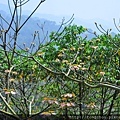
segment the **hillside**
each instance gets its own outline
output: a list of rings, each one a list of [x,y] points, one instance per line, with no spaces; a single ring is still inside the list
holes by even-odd
[[[40,40],[41,42],[46,35],[46,33],[49,39],[49,34],[53,31],[57,31],[60,25],[57,25],[56,22],[48,20],[42,19],[42,18],[40,19],[36,17],[33,17],[29,19],[29,20],[23,27],[19,33],[18,38],[18,42],[19,46],[22,46],[24,42],[25,43],[29,46],[30,44],[33,40],[33,36],[35,32],[36,31],[40,32],[39,33]],[[8,15],[5,11],[1,10],[0,9],[0,13],[3,18],[4,16],[4,19],[8,22],[10,22],[11,19],[10,15]],[[2,26],[5,30],[6,29],[8,28],[8,26],[5,21],[1,19],[0,22],[1,28],[2,30]],[[21,24],[26,20],[27,16],[28,15],[23,15],[21,20]],[[12,34],[12,29],[11,32]]]

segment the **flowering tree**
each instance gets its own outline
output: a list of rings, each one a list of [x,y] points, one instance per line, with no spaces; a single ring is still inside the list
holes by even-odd
[[[119,95],[120,87],[119,73],[120,65],[120,55],[119,34],[112,37],[109,33],[110,30],[104,31],[102,35],[96,35],[92,40],[87,40],[87,37],[82,37],[82,34],[88,30],[81,26],[74,25],[70,25],[72,18],[68,21],[65,24],[64,20],[57,32],[52,32],[49,41],[43,45],[39,38],[39,31],[36,31],[33,36],[33,40],[29,47],[25,46],[21,48],[18,43],[20,31],[22,28],[37,9],[45,0],[41,0],[38,5],[23,23],[21,23],[22,7],[25,4],[30,1],[13,0],[14,10],[10,6],[10,1],[8,0],[8,5],[10,10],[11,16],[11,20],[7,22],[1,14],[0,32],[1,48],[0,57],[1,61],[0,62],[1,66],[0,73],[0,88],[1,92],[0,94],[1,102],[0,111],[3,115],[7,116],[11,116],[17,119],[29,119],[35,117],[40,114],[42,115],[49,114],[57,115],[65,114],[65,117],[68,118],[70,114],[79,114],[80,119],[84,114],[94,114],[107,115],[108,118],[112,114],[119,114],[119,104],[120,99]],[[38,48],[35,48],[35,42],[36,38],[39,42]],[[2,22],[4,22],[7,24],[7,28],[2,27]],[[63,29],[60,28],[65,25]],[[46,40],[46,34],[44,38]]]
[[[83,32],[88,31],[81,26],[71,25],[64,28],[64,31],[60,33],[52,33],[50,37],[54,41],[48,46],[40,50],[41,58],[33,58],[34,61],[46,69],[49,73],[49,85],[48,83],[49,94],[57,98],[60,103],[61,107],[59,108],[65,109],[65,114],[75,113],[81,116],[87,114],[102,115],[106,115],[108,118],[112,114],[119,114],[119,94],[120,90],[119,83],[120,85],[119,76],[120,59],[119,50],[119,34],[112,37],[109,33],[105,33],[101,35],[96,35],[96,37],[90,40],[81,37]],[[41,60],[45,62],[44,66],[41,65]],[[72,106],[72,108],[66,109]]]

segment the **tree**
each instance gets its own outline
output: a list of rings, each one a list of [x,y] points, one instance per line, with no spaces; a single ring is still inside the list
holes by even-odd
[[[0,41],[1,50],[0,54],[1,54],[1,79],[1,91],[0,95],[2,104],[1,108],[1,112],[3,112],[7,114],[11,114],[15,116],[16,118],[20,119],[19,114],[24,114],[22,115],[26,118],[30,116],[31,114],[31,105],[34,99],[35,99],[33,95],[32,96],[32,92],[36,93],[37,89],[35,92],[34,90],[37,86],[29,84],[28,85],[29,81],[27,81],[27,76],[32,77],[32,71],[29,71],[27,67],[27,65],[30,69],[32,65],[32,62],[30,61],[31,63],[30,68],[27,62],[26,64],[27,59],[29,61],[28,55],[32,54],[27,52],[29,51],[27,47],[21,48],[20,47],[17,43],[18,41],[18,37],[20,32],[23,27],[35,12],[45,0],[41,0],[32,12],[26,19],[23,23],[21,23],[22,9],[23,6],[29,2],[29,0],[14,0],[12,1],[8,0],[8,5],[10,12],[11,17],[10,21],[6,21],[4,18],[4,14],[0,16],[1,20],[0,27],[0,37],[1,43]],[[34,34],[33,42],[30,47],[31,51],[34,49],[34,42],[36,34],[38,34],[36,31]],[[7,27],[5,28],[4,29],[3,23],[6,24]],[[16,51],[19,47],[20,49],[20,51]],[[24,73],[25,71],[26,69],[26,74]],[[30,87],[32,89],[29,91]],[[12,10],[12,6],[13,4],[13,8]],[[37,78],[38,77],[34,78],[37,79]],[[23,67],[24,65],[24,69]]]
[[[41,0],[36,7],[23,23],[21,22],[22,20],[22,7],[30,1],[24,0],[23,1],[19,0],[13,0],[12,3],[8,0],[8,5],[10,12],[11,17],[10,21],[6,21],[6,20],[3,15],[0,16],[1,20],[0,27],[0,35],[1,45],[0,43],[1,49],[0,56],[1,62],[0,60],[1,65],[0,72],[1,76],[0,79],[1,91],[0,95],[1,101],[1,107],[0,111],[2,114],[2,120],[3,116],[8,118],[9,119],[28,119],[34,117],[34,118],[41,113],[48,109],[51,105],[51,103],[47,104],[43,102],[48,94],[47,92],[48,90],[46,86],[48,82],[49,80],[49,76],[48,70],[44,65],[45,63],[41,57],[42,54],[40,50],[46,47],[50,44],[52,40],[48,41],[44,46],[44,41],[48,38],[47,34],[43,33],[44,34],[44,38],[42,41],[40,38],[39,31],[35,31],[33,35],[33,40],[30,46],[23,44],[23,48],[18,44],[20,39],[19,38],[20,31],[35,12],[45,0]],[[61,30],[62,26],[68,23],[73,19],[71,18],[70,20],[65,23],[64,24],[64,20],[63,20],[61,25],[57,32]],[[41,63],[39,66],[35,58],[39,59]],[[36,43],[36,41],[40,44],[35,47]],[[6,28],[4,27],[4,23],[8,27]],[[44,32],[44,28],[42,26],[41,29]],[[45,81],[45,76],[48,80],[48,81]],[[13,8],[12,10],[12,6],[13,4]],[[50,101],[54,101],[54,99]]]
[[[64,28],[64,31],[58,34],[54,33],[51,34],[50,38],[55,40],[45,48],[41,49],[42,58],[45,63],[45,69],[51,73],[50,77],[51,83],[49,87],[49,96],[53,96],[58,99],[61,104],[61,107],[64,108],[67,114],[73,113],[77,113],[81,116],[87,114],[91,114],[103,116],[109,117],[110,115],[119,114],[119,93],[120,89],[119,84],[119,67],[120,63],[119,54],[119,34],[113,37],[107,32],[101,35],[96,35],[96,37],[88,41],[87,38],[82,38],[81,34],[87,30],[83,26],[71,25]],[[41,65],[40,59],[32,58],[40,65]],[[67,107],[75,106],[76,106],[68,110]],[[72,96],[76,96],[75,98]],[[64,115],[64,110],[63,113]]]
[[[70,114],[79,114],[80,119],[84,119],[83,118],[85,114],[99,114],[102,116],[106,114],[108,118],[111,114],[119,114],[119,93],[120,89],[119,84],[120,53],[119,38],[119,34],[112,37],[109,33],[110,30],[104,31],[102,35],[97,35],[95,32],[95,38],[87,41],[87,37],[83,38],[81,34],[88,30],[82,26],[72,25],[71,24],[73,17],[67,22],[63,20],[61,25],[57,32],[52,32],[50,36],[50,40],[43,44],[43,42],[46,38],[47,34],[45,35],[44,40],[41,41],[39,36],[39,31],[35,31],[33,35],[33,41],[28,47],[25,43],[23,47],[21,47],[17,43],[19,34],[22,28],[37,9],[45,0],[41,0],[38,5],[23,23],[21,23],[22,7],[25,4],[30,1],[13,0],[14,9],[12,9],[10,5],[10,1],[8,0],[8,5],[10,10],[11,16],[11,20],[7,22],[1,14],[0,38],[1,42],[0,62],[1,66],[0,71],[1,76],[0,79],[1,92],[0,94],[1,102],[1,106],[0,111],[3,115],[7,116],[11,116],[17,119],[29,119],[37,116],[38,115],[52,114],[53,115],[65,115],[66,118],[68,118]],[[35,40],[39,40],[39,44],[37,49],[35,49]],[[6,30],[1,22],[4,22],[8,25]]]

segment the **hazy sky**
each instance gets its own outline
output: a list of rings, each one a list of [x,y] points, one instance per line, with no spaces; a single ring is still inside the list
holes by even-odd
[[[114,18],[118,19],[119,17],[120,19],[120,0],[46,0],[45,3],[43,3],[37,12],[50,14],[59,15],[70,15],[70,16],[74,13],[77,17],[85,19],[94,19],[99,18],[97,19],[112,20]],[[26,9],[30,9],[34,8],[34,6],[41,0],[31,0],[31,2],[29,6],[26,6]]]
[[[73,12],[75,15],[75,17],[82,19],[88,20],[91,19],[95,19],[93,20],[101,19],[110,22],[112,21],[113,23],[113,18],[116,18],[117,21],[120,17],[120,0],[46,0],[37,11],[37,13],[47,14],[51,14],[53,15],[60,16],[58,15],[65,17],[66,15],[68,16],[72,16]],[[38,4],[40,0],[30,0],[30,2],[24,6],[24,9],[27,10],[33,10],[37,4]],[[0,3],[6,3],[4,4],[8,3],[6,1],[8,0],[0,0]],[[11,1],[13,0],[9,0]]]
[[[59,15],[63,15],[63,16],[67,15],[71,16],[74,13],[77,17],[85,19],[95,19],[97,18],[107,20],[112,20],[114,18],[118,19],[119,17],[120,19],[120,0],[46,0],[41,6],[38,10],[37,12],[47,14]],[[32,10],[37,4],[40,0],[30,0],[29,4],[24,7],[24,9],[28,10]],[[0,0],[0,3],[7,3],[6,0]],[[9,0],[11,1],[13,0]]]

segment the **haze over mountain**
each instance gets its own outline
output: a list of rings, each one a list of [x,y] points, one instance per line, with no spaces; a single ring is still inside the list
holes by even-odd
[[[48,37],[49,35],[52,31],[57,31],[62,21],[63,17],[64,16],[57,15],[59,16],[55,16],[50,14],[40,14],[36,12],[33,16],[33,17],[29,19],[29,20],[23,28],[20,33],[18,38],[19,38],[18,44],[21,46],[23,43],[27,43],[28,46],[32,41],[33,39],[33,35],[35,31],[39,31],[40,33],[40,37],[41,41],[42,41],[45,35],[44,35],[43,36],[43,32],[41,28],[42,27],[43,27],[44,33],[45,34],[48,32]],[[100,23],[98,24],[102,24],[105,29],[108,29],[110,25],[109,25],[110,23],[108,23],[105,21],[99,19],[98,21],[90,20],[86,20],[77,18],[74,16],[75,19],[74,20],[72,24],[74,24],[81,25],[89,29],[89,31],[93,32],[96,31],[99,33],[99,32],[96,27],[94,23],[95,22]],[[10,21],[10,16],[8,6],[4,4],[0,4],[0,14],[8,21]],[[23,11],[22,19],[22,23],[25,20],[30,13],[30,11]],[[95,35],[85,32],[85,34],[83,36],[87,35],[88,37],[88,39],[90,39],[96,36],[93,36]],[[65,21],[69,20],[71,17],[72,16],[67,16],[63,19],[65,19]],[[113,28],[115,27],[111,24],[111,28]],[[4,27],[7,27],[6,23],[5,25],[4,23]]]
[[[81,25],[87,28],[89,28],[95,31],[99,32],[96,27],[94,23],[96,22],[96,23],[100,24],[106,29],[112,29],[112,31],[117,33],[118,32],[115,27],[113,19],[112,19],[109,21],[108,21],[101,19],[89,19],[79,18],[75,15],[74,14],[74,19],[73,23],[79,25]],[[32,16],[35,17],[44,18],[45,19],[54,21],[58,24],[60,24],[63,18],[67,21],[68,20],[69,20],[73,14],[71,14],[71,16],[66,16],[68,15],[64,16],[61,15],[57,14],[59,15],[47,14],[42,14],[38,12],[37,12]],[[30,14],[30,11],[26,10],[24,12],[25,16],[26,15]],[[116,20],[118,24],[119,21]],[[92,13],[91,14],[92,16]]]

